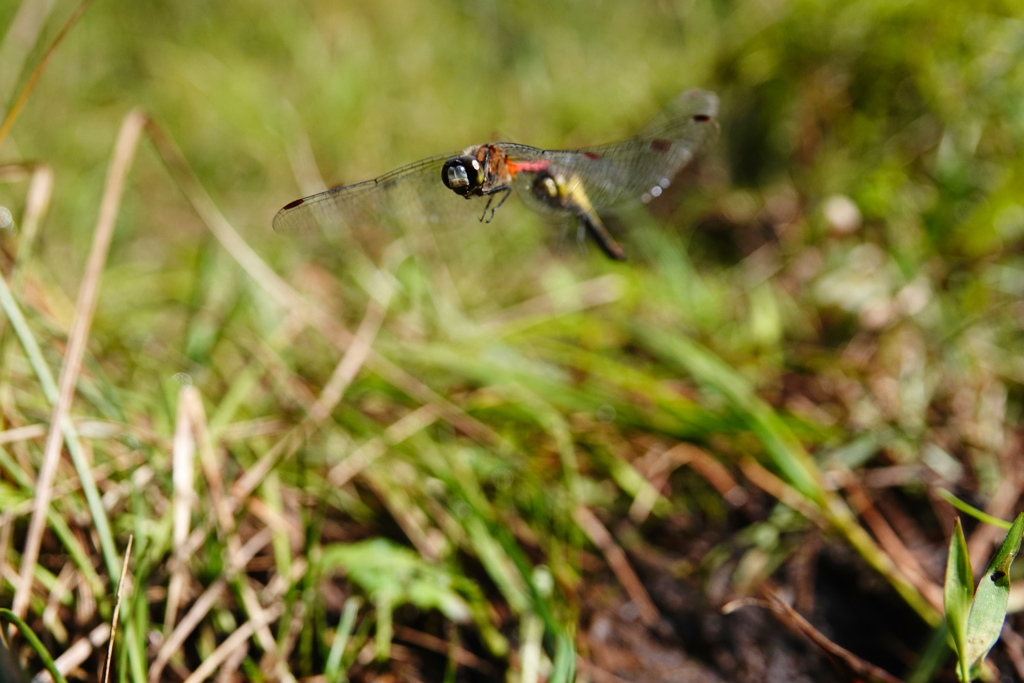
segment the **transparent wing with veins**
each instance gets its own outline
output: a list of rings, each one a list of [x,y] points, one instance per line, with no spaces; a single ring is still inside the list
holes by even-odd
[[[465,198],[457,196],[441,183],[441,169],[445,162],[460,152],[450,152],[432,156],[394,170],[375,179],[351,185],[334,188],[290,203],[278,212],[273,221],[274,230],[284,233],[302,233],[320,231],[330,233],[338,230],[374,228],[386,223],[395,228],[465,221],[471,216],[480,219],[487,204],[487,198],[475,197]]]
[[[550,150],[542,153],[556,168],[561,169],[567,179],[574,178],[579,182],[594,208],[599,210],[616,206],[630,200],[648,201],[661,194],[681,169],[703,148],[709,145],[717,137],[719,128],[714,118],[717,112],[718,98],[711,92],[692,90],[682,94],[666,109],[631,138],[623,141],[577,150]]]

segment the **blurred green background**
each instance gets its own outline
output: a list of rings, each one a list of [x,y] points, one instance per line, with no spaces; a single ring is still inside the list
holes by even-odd
[[[924,573],[939,583],[951,513],[928,486],[942,484],[997,514],[1011,517],[1015,496],[1006,473],[1021,462],[1024,199],[1024,23],[1019,2],[964,2],[783,0],[527,2],[96,1],[59,47],[0,154],[2,163],[30,160],[52,167],[56,179],[48,214],[31,252],[19,251],[17,297],[56,370],[89,245],[114,140],[127,111],[140,106],[173,138],[207,192],[249,245],[288,281],[353,331],[379,290],[380,272],[358,242],[317,243],[275,234],[269,224],[280,205],[329,185],[362,181],[431,154],[497,139],[565,149],[626,137],[679,92],[696,86],[719,93],[721,137],[660,201],[624,210],[613,224],[631,259],[622,265],[558,240],[561,228],[512,207],[490,223],[445,231],[429,254],[410,241],[404,258],[381,264],[394,293],[372,348],[501,436],[500,446],[473,440],[461,428],[433,424],[373,462],[371,478],[331,490],[325,473],[423,403],[378,370],[363,370],[301,455],[278,464],[283,506],[305,532],[289,538],[295,552],[311,552],[327,519],[324,543],[382,536],[405,542],[411,531],[396,520],[406,513],[444,540],[435,559],[484,583],[488,598],[511,605],[483,617],[517,643],[510,622],[541,614],[547,635],[575,637],[598,609],[586,597],[588,582],[615,584],[579,556],[594,549],[572,511],[593,508],[628,550],[672,558],[674,576],[709,578],[726,565],[731,582],[752,586],[785,563],[813,526],[795,517],[736,514],[737,507],[691,470],[658,480],[645,460],[682,442],[699,446],[750,489],[738,470],[754,457],[818,508],[837,485],[820,471],[861,473],[873,496],[898,503],[919,526]],[[106,270],[75,415],[119,426],[94,446],[113,484],[146,462],[169,491],[167,438],[173,433],[179,373],[187,373],[203,397],[217,443],[239,474],[274,443],[280,432],[247,431],[256,419],[280,427],[301,419],[339,361],[337,341],[307,330],[282,336],[290,315],[210,236],[146,141],[133,166]],[[74,5],[31,1],[0,4],[0,103],[12,101]],[[46,420],[49,410],[6,328],[3,410],[9,428]],[[305,576],[292,587],[330,633],[339,610],[306,592],[320,577]],[[120,533],[166,513],[138,501],[112,516]],[[21,219],[27,184],[0,183],[0,203]],[[553,572],[556,589],[549,615],[530,571],[535,565]],[[140,550],[158,586],[167,548],[153,540]],[[656,479],[661,489],[647,516],[629,517]],[[711,531],[720,553],[705,559],[690,544]],[[502,573],[495,549],[514,559],[513,581]],[[218,564],[200,552],[193,559],[197,576]],[[747,523],[771,533],[729,538]],[[42,443],[26,444],[25,458],[37,457]],[[231,443],[230,426],[250,437]],[[908,654],[893,667],[918,665]]]

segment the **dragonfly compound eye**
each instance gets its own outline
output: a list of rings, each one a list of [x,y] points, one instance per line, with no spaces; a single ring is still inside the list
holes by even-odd
[[[468,196],[481,186],[484,180],[483,168],[480,163],[475,157],[468,155],[449,158],[442,167],[442,180],[444,185],[459,195]]]

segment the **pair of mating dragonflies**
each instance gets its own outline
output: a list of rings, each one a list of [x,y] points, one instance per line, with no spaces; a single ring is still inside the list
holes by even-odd
[[[366,182],[331,189],[287,204],[276,215],[272,225],[280,232],[350,228],[366,222],[440,223],[460,221],[459,213],[473,213],[480,221],[489,222],[513,190],[532,210],[576,223],[580,240],[588,233],[611,259],[625,260],[625,252],[603,225],[599,213],[631,201],[648,201],[661,195],[678,172],[702,149],[717,137],[717,97],[711,92],[692,90],[684,93],[628,140],[576,150],[545,150],[513,143],[494,143],[471,146],[467,150],[431,156]]]

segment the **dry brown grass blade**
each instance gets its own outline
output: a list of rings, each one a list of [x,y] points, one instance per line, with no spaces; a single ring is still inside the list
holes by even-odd
[[[211,438],[207,420],[198,391],[186,394],[183,408],[189,412],[189,419],[198,447],[200,462],[207,484],[206,489],[211,501],[218,527],[227,547],[226,571],[235,581],[236,588],[259,645],[269,659],[264,665],[273,668],[277,680],[288,681],[293,679],[284,661],[279,655],[276,641],[268,626],[273,619],[266,618],[266,612],[244,573],[250,557],[245,554],[235,523],[234,512],[244,498],[237,498],[224,492],[225,484],[222,477],[224,450],[216,447]]]
[[[850,476],[843,483],[846,487],[852,508],[857,512],[871,530],[878,542],[879,546],[892,560],[902,573],[937,611],[943,611],[943,588],[929,578],[925,570],[912,552],[907,548],[882,514],[877,509],[855,476]]]
[[[71,564],[66,564],[62,569],[47,596],[47,602],[41,614],[41,620],[47,631],[59,642],[67,641],[68,631],[62,619],[62,603],[66,602],[72,591],[81,578],[78,573],[77,567]]]
[[[262,455],[231,487],[230,494],[232,501],[240,502],[245,500],[273,468],[278,461],[295,454],[304,442],[304,434],[302,428],[294,428]]]
[[[941,613],[937,612],[929,599],[921,593],[888,553],[884,551],[870,534],[862,527],[847,503],[829,491],[826,500],[828,521],[818,508],[810,506],[802,495],[750,457],[739,460],[739,467],[749,481],[784,504],[796,510],[821,529],[826,530],[838,525],[843,529],[843,533],[868,563],[872,567],[889,581],[926,621],[936,626],[941,619]]]
[[[54,182],[54,172],[48,165],[39,165],[33,168],[26,197],[26,204],[18,241],[16,257],[16,262],[21,263],[26,261],[33,245],[40,225],[49,205],[53,190]]]
[[[232,498],[237,501],[244,500],[267,475],[275,463],[281,458],[294,454],[304,441],[330,414],[340,401],[345,391],[365,362],[372,349],[372,343],[383,321],[388,301],[371,303],[361,324],[320,395],[310,409],[308,416],[294,431],[287,434],[251,467],[246,472],[231,488]],[[386,295],[390,299],[390,289]]]
[[[621,299],[626,286],[621,275],[610,274],[597,277],[554,292],[548,292],[515,305],[503,309],[498,313],[489,317],[479,325],[481,330],[493,333],[499,331],[506,334],[518,329],[529,327],[548,317],[561,316],[580,311],[613,303]]]
[[[347,388],[365,362],[377,333],[383,321],[392,290],[389,287],[385,301],[371,301],[362,322],[344,355],[310,411],[306,421],[307,429],[310,432],[321,424],[336,408]]]
[[[448,654],[461,666],[473,669],[489,677],[493,680],[498,680],[500,673],[492,664],[478,657],[464,648],[457,646],[452,647],[452,643],[436,636],[405,626],[397,626],[395,630],[396,638],[400,639],[423,648],[443,655]]]
[[[4,444],[37,439],[46,435],[47,431],[45,426],[40,424],[34,424],[7,430],[0,432],[0,445]]]
[[[0,127],[0,146],[1,148],[13,125],[36,85],[56,49],[70,30],[84,13],[93,0],[83,0],[58,33],[37,65],[25,86],[12,106]]]
[[[648,627],[655,627],[662,618],[642,583],[630,565],[624,551],[616,544],[613,537],[588,507],[581,505],[574,510],[574,519],[588,537],[603,553],[611,569],[637,609],[641,621]]]
[[[327,476],[328,482],[333,486],[340,488],[386,451],[387,446],[400,443],[414,434],[432,424],[438,419],[432,406],[427,405],[409,413],[390,425],[385,431],[382,437],[368,441],[331,469]]]
[[[36,498],[22,557],[20,572],[21,582],[15,593],[12,610],[23,618],[28,605],[32,584],[32,577],[38,558],[63,438],[63,426],[68,417],[75,387],[83,359],[95,309],[101,275],[108,253],[127,174],[146,121],[145,115],[139,110],[133,110],[125,119],[119,132],[101,203],[92,246],[76,305],[75,316],[68,339],[68,344],[58,384],[58,397],[50,422],[50,429],[44,449],[43,461],[36,482]]]
[[[249,655],[249,649],[247,645],[238,648],[232,653],[227,658],[224,662],[218,669],[216,678],[214,679],[215,683],[233,683],[241,679],[238,670]]]
[[[25,261],[50,202],[54,184],[54,175],[51,166],[37,163],[0,164],[0,181],[5,182],[19,181],[27,177],[29,181],[23,218],[18,226],[19,237],[15,257],[15,266]]]
[[[0,102],[11,102],[11,95],[27,59],[55,5],[55,0],[33,0],[21,2],[0,43],[0,64],[4,64],[4,69],[0,71]]]
[[[162,671],[172,656],[180,651],[186,640],[198,626],[218,601],[228,593],[227,581],[222,578],[210,585],[193,603],[189,610],[161,646],[149,669],[148,680],[152,683],[161,680]]]
[[[239,264],[279,305],[290,311],[303,311],[308,319],[315,315],[309,303],[272,270],[232,227],[195,177],[181,152],[160,126],[152,121],[148,121],[147,130],[159,154],[170,170],[174,179],[202,221],[224,248]],[[343,337],[346,344],[351,341],[351,334],[345,329]]]
[[[79,667],[89,659],[97,648],[101,647],[111,636],[110,624],[102,623],[91,630],[87,636],[78,639],[54,660],[55,667],[64,674],[74,670]]]
[[[195,389],[187,386],[181,393],[178,428],[176,432],[176,454],[181,451],[183,460],[193,449],[198,441],[200,459],[219,528],[226,538],[228,549],[228,569],[230,573],[242,573],[251,557],[270,540],[270,530],[265,534],[259,534],[243,547],[235,533],[233,513],[262,480],[279,456],[294,450],[317,425],[317,420],[325,419],[337,404],[362,364],[383,319],[384,307],[374,303],[368,311],[363,323],[306,421],[284,437],[224,495],[218,451],[212,443],[200,397]],[[244,577],[240,575],[239,594],[260,647],[267,653],[279,679],[287,681],[290,677],[268,625],[274,619],[268,618],[258,597]],[[159,672],[163,669],[171,651],[162,647],[153,669]],[[190,545],[178,538],[177,523],[175,527],[176,549]],[[182,474],[182,487],[191,491],[191,476],[186,483]],[[189,507],[184,507],[182,515],[189,516]],[[187,535],[187,527],[181,531]]]
[[[198,447],[200,465],[206,481],[206,493],[210,500],[216,522],[221,534],[229,539],[233,537],[235,532],[234,505],[224,491],[225,484],[222,475],[224,470],[223,451],[215,446],[210,435],[205,412],[198,391],[185,393],[182,409],[187,411],[189,424]]]
[[[172,535],[173,558],[165,611],[164,634],[167,638],[173,630],[177,617],[177,611],[189,573],[187,562],[189,556],[185,547],[189,536],[192,510],[198,498],[194,485],[194,464],[196,445],[190,417],[192,411],[186,406],[196,392],[195,387],[185,386],[179,393],[178,407],[172,452],[173,508]]]
[[[280,616],[283,611],[283,605],[276,605],[260,613],[259,618],[253,618],[240,626],[209,656],[193,672],[185,681],[185,683],[198,683],[210,677],[232,654],[245,645],[247,641],[254,633],[266,628],[268,624]]]
[[[819,511],[808,504],[802,495],[752,458],[744,458],[739,461],[740,469],[750,482],[784,504],[796,510],[819,527],[823,529],[828,529],[829,525],[822,517]]]
[[[111,619],[111,627],[106,658],[104,664],[103,674],[101,678],[103,683],[108,683],[111,665],[113,660],[113,649],[119,621],[119,613],[123,598],[123,593],[125,589],[125,580],[127,576],[127,571],[130,560],[133,541],[133,535],[130,534],[128,540],[123,563],[121,575],[119,579],[118,584],[113,612]]]
[[[736,481],[725,466],[698,447],[688,443],[679,443],[657,455],[653,462],[641,471],[652,485],[640,491],[630,506],[629,515],[633,523],[640,524],[646,519],[659,499],[671,473],[681,466],[688,465],[702,476],[733,506],[742,506],[749,498],[746,492]]]
[[[417,507],[410,501],[406,491],[402,486],[373,470],[368,470],[362,473],[361,479],[370,489],[383,505],[420,556],[431,562],[440,562],[445,555],[444,551],[447,545],[447,539],[441,534],[432,533],[434,529],[428,527],[429,522],[422,513],[422,509]]]
[[[866,661],[827,638],[800,614],[782,600],[771,586],[765,584],[762,588],[763,599],[744,598],[730,602],[722,608],[723,613],[727,614],[741,607],[755,605],[768,609],[785,626],[793,632],[808,639],[831,659],[837,662],[841,662],[860,679],[874,683],[903,683],[900,679],[880,668]]]

